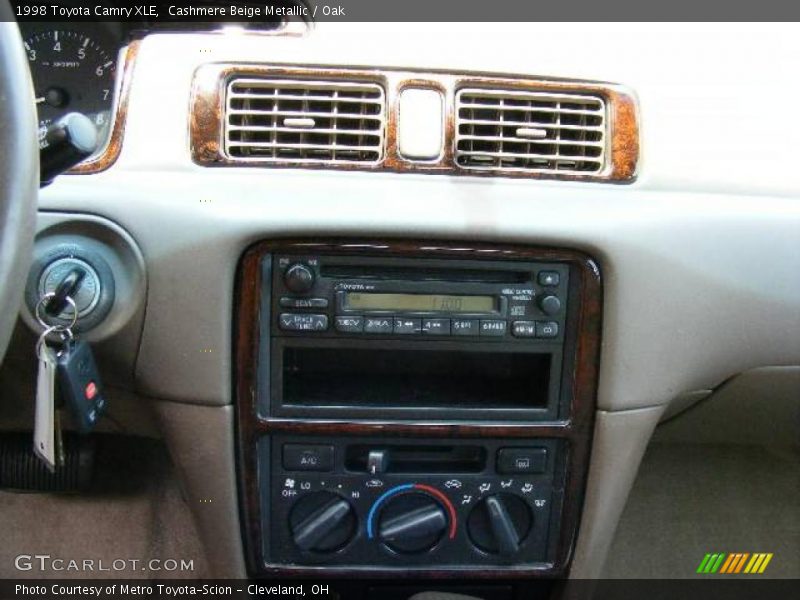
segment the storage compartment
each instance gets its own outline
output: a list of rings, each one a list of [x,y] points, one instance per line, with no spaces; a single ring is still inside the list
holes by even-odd
[[[282,381],[282,402],[284,406],[369,408],[378,409],[542,409],[547,407],[551,391],[552,352],[520,351],[519,346],[509,349],[494,347],[467,351],[433,343],[399,347],[323,347],[317,346],[283,347],[279,377]]]

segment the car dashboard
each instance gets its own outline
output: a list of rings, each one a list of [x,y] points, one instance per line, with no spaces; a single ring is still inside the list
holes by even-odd
[[[800,366],[799,187],[794,165],[796,123],[765,119],[763,90],[782,70],[769,59],[779,46],[799,47],[782,27],[752,26],[758,47],[737,47],[738,27],[706,24],[674,30],[659,24],[298,23],[253,30],[228,26],[203,31],[100,23],[22,25],[42,130],[66,110],[86,113],[102,139],[96,154],[42,190],[33,262],[18,330],[5,362],[20,365],[36,337],[36,302],[76,260],[90,270],[94,286],[80,299],[79,333],[94,345],[112,400],[127,414],[152,410],[176,464],[215,577],[327,576],[418,577],[420,581],[467,575],[491,582],[599,578],[644,450],[660,419],[731,378],[756,368]],[[710,37],[728,52],[702,50]]]

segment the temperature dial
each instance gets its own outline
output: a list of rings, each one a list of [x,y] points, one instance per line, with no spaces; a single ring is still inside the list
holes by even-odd
[[[336,494],[329,492],[317,492],[301,497],[293,507],[289,516],[289,523],[292,537],[297,546],[304,550],[321,553],[331,553],[343,547],[355,536],[357,521],[353,508],[348,501]]]
[[[448,518],[442,505],[429,494],[422,492],[413,492],[398,495],[390,499],[381,511],[378,522],[378,536],[388,547],[400,553],[421,553],[434,547],[442,537],[448,527]]]
[[[468,534],[473,543],[481,550],[487,553],[509,557],[515,555],[532,528],[533,520],[531,512],[525,501],[515,495],[503,493],[486,497],[471,511],[467,521]]]

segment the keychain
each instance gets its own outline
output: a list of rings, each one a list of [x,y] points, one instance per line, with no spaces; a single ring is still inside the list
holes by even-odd
[[[54,293],[44,294],[35,307],[36,318],[44,329],[36,344],[38,366],[34,436],[34,452],[53,470],[64,462],[64,453],[61,417],[61,406],[66,404],[72,412],[75,423],[80,433],[88,433],[94,428],[106,405],[100,378],[90,345],[84,340],[75,339],[73,329],[77,321],[77,308],[73,299],[67,295],[66,302],[72,309],[73,315],[69,325],[49,325],[40,313],[40,308],[53,297]],[[60,347],[53,348],[48,345],[47,338],[55,332],[61,337]]]
[[[58,326],[46,328],[36,342],[36,353],[38,360],[38,371],[37,375],[34,432],[34,452],[47,466],[52,472],[57,467],[58,461],[55,438],[55,429],[57,425],[55,417],[55,374],[57,366],[57,357],[55,351],[46,344],[46,337],[57,331]]]

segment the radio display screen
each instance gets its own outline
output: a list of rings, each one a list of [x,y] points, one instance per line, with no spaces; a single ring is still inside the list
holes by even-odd
[[[367,310],[423,312],[480,313],[489,313],[496,310],[496,298],[491,296],[390,293],[370,293],[350,292],[345,294],[344,304],[346,309],[355,310]]]

